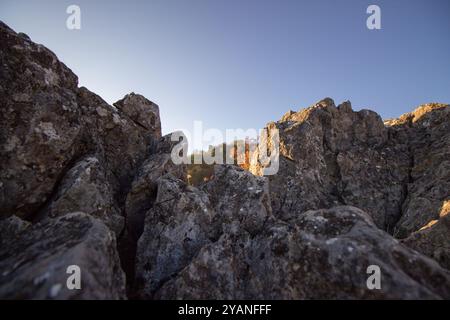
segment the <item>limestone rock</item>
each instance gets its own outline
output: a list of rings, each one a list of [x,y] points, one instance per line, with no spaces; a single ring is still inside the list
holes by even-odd
[[[127,95],[122,99],[113,104],[114,106],[125,113],[128,116],[136,123],[150,131],[156,136],[161,137],[161,126],[158,106],[141,95],[133,93]]]
[[[68,172],[64,177],[54,197],[50,201],[48,206],[45,210],[44,214],[52,217],[60,216],[72,212],[80,211],[91,215],[100,219],[112,230],[118,235],[122,230],[124,226],[124,219],[113,196],[113,191],[109,183],[105,172],[100,162],[95,156],[84,158],[73,167]]]
[[[35,219],[58,188],[62,178],[81,158],[92,155],[102,160],[102,164],[117,201],[123,204],[128,189],[140,165],[149,154],[154,141],[161,137],[159,113],[159,108],[141,96],[131,94],[117,104],[123,107],[118,110],[87,89],[78,87],[77,77],[49,50],[16,33],[1,22],[0,31],[2,68],[0,74],[0,100],[2,100],[0,118],[0,201],[1,205],[0,218],[14,214],[29,220]],[[151,117],[152,128],[142,124],[139,121],[147,116]],[[134,114],[142,110],[141,118],[136,119]]]
[[[80,88],[78,94],[78,100],[85,115],[86,133],[86,139],[90,148],[96,153],[102,154],[103,164],[106,171],[111,172],[112,183],[117,200],[121,203],[125,202],[125,197],[134,176],[145,159],[150,153],[150,149],[153,144],[155,139],[159,139],[160,133],[154,133],[140,126],[131,120],[122,112],[114,107],[109,105],[100,97],[91,92],[85,88]]]
[[[0,299],[163,299],[168,298],[215,299],[450,299],[449,251],[450,173],[450,106],[445,104],[426,104],[400,118],[383,122],[377,113],[367,110],[353,111],[349,101],[336,106],[329,97],[304,110],[287,112],[280,121],[268,123],[269,136],[280,130],[280,168],[276,175],[261,177],[264,165],[251,163],[250,172],[236,166],[224,165],[209,167],[209,178],[195,187],[186,183],[187,173],[185,166],[172,163],[171,153],[175,144],[169,135],[162,137],[158,105],[133,92],[111,106],[86,88],[78,88],[78,78],[48,49],[31,41],[25,34],[17,34],[0,21]],[[82,290],[66,289],[68,265],[78,265],[82,272]],[[381,273],[381,290],[369,290],[367,285],[369,265],[379,266]],[[254,153],[245,155],[245,160],[259,156]]]
[[[64,168],[80,153],[81,145],[80,138],[83,126],[81,119],[81,114],[77,101],[76,93],[78,80],[71,70],[58,60],[54,53],[42,46],[34,43],[24,37],[20,37],[0,21],[0,60],[2,64],[0,75],[0,177],[1,182],[0,193],[0,218],[13,214],[28,218],[46,201]]]
[[[440,104],[428,104],[419,107],[414,111],[388,123],[396,133],[398,144],[406,143],[409,149],[411,160],[409,179],[407,186],[407,196],[403,205],[401,217],[396,227],[395,236],[403,238],[423,227],[433,220],[439,219],[439,217],[450,211],[450,207],[445,205],[450,201],[450,105]]]
[[[169,299],[423,299],[448,298],[450,294],[450,273],[439,267],[437,263],[403,246],[389,235],[376,227],[369,216],[360,210],[352,207],[338,207],[328,210],[309,211],[295,216],[289,223],[278,221],[267,226],[264,231],[252,238],[248,233],[223,234],[218,241],[210,243],[202,248],[189,265],[162,286],[156,294],[156,298]],[[378,265],[381,271],[381,290],[369,290],[366,284],[368,276],[367,267],[371,265]]]
[[[115,236],[102,222],[83,213],[71,213],[55,219],[49,219],[29,227],[17,237],[9,240],[8,245],[0,247],[0,297],[4,299],[120,299],[125,298],[125,284],[123,272],[120,268],[119,260],[115,247]],[[65,273],[70,265],[78,265],[81,270],[81,290],[69,290],[66,285],[69,274]]]
[[[413,233],[407,238],[401,241],[406,245],[437,261],[442,266],[450,270],[450,215],[448,214],[438,220],[434,220],[420,230]]]
[[[271,213],[269,204],[267,179],[256,177],[240,168],[233,166],[216,166],[215,177],[200,189],[188,185],[184,182],[169,175],[164,176],[159,180],[156,200],[152,207],[146,214],[144,230],[137,247],[136,272],[137,289],[142,297],[151,298],[158,288],[188,265],[204,246],[214,242],[224,234],[244,233],[250,235],[254,235],[262,230]]]
[[[125,209],[129,231],[132,235],[137,235],[136,240],[138,239],[143,230],[145,215],[146,211],[150,209],[155,201],[157,194],[158,179],[162,176],[169,173],[173,176],[182,180],[186,180],[186,169],[184,165],[176,165],[172,162],[170,153],[174,144],[176,144],[170,141],[171,134],[163,137],[156,142],[156,146],[153,153],[141,166],[132,183],[131,188],[126,198]]]
[[[269,130],[279,130],[280,138],[280,167],[277,174],[269,177],[270,181],[272,204],[275,215],[283,219],[288,219],[293,214],[313,209],[327,208],[341,204],[357,206],[371,215],[378,226],[385,230],[392,231],[401,214],[401,207],[404,196],[404,185],[407,181],[409,159],[406,147],[396,145],[389,137],[389,134],[380,117],[370,110],[353,111],[348,101],[336,107],[332,99],[327,98],[308,108],[295,113],[287,113],[281,121],[267,125]],[[260,174],[260,168],[256,166],[250,169],[256,174]]]

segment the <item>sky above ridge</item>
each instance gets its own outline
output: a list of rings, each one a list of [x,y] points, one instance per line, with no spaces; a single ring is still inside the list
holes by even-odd
[[[398,0],[392,1],[340,0],[319,1],[231,0],[170,0],[126,1],[66,0],[50,1],[0,0],[0,19],[16,31],[28,34],[32,40],[49,48],[78,75],[80,84],[103,97],[109,103],[115,102],[130,92],[140,93],[160,106],[163,134],[179,129],[193,130],[193,121],[202,120],[204,129],[262,128],[267,122],[277,120],[289,109],[298,110],[326,97],[334,98],[336,104],[349,99],[355,109],[370,108],[385,118],[397,117],[423,103],[432,102],[450,102],[450,0]],[[66,8],[73,3],[81,8],[81,30],[69,30],[66,26]],[[381,30],[368,30],[366,8],[373,3],[381,8]]]

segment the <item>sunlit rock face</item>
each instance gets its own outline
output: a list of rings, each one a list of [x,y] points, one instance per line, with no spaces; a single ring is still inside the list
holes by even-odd
[[[280,130],[280,169],[277,175],[270,176],[272,204],[275,214],[283,219],[288,218],[294,213],[336,205],[352,205],[363,209],[372,216],[377,226],[399,237],[405,237],[441,215],[442,208],[449,199],[450,181],[450,106],[442,104],[427,104],[397,119],[383,122],[377,114],[369,110],[353,111],[349,102],[345,102],[336,107],[333,101],[327,98],[308,108],[295,112],[291,111],[285,114],[280,121],[267,125],[268,130]],[[261,174],[261,167],[253,166],[250,170],[256,174]]]
[[[402,240],[404,244],[432,258],[442,266],[450,270],[450,215],[446,214],[439,218],[440,219],[433,220],[427,225],[423,227],[418,231],[414,232],[408,237]]]
[[[384,125],[382,119],[374,112],[367,110],[353,111],[349,101],[336,107],[333,101],[327,98],[308,108],[295,112],[289,112],[279,121],[268,126],[269,130],[280,130],[280,168],[277,175],[271,176],[271,195],[274,214],[282,219],[288,219],[294,214],[313,209],[327,208],[337,205],[351,205],[361,208],[372,216],[377,226],[392,233],[401,214],[401,208],[405,193],[405,185],[408,181],[409,156],[407,148],[398,144],[390,138],[389,128]],[[258,173],[257,166],[252,172]]]
[[[158,106],[139,94],[131,93],[111,106],[86,88],[79,88],[76,75],[49,50],[0,23],[0,282],[0,298],[11,299],[164,299],[168,298],[307,299],[408,299],[450,299],[449,244],[449,105],[429,104],[399,118],[383,122],[376,113],[368,110],[353,111],[349,101],[336,106],[329,97],[299,112],[289,112],[279,121],[268,124],[269,133],[277,128],[280,133],[280,170],[275,176],[261,177],[262,166],[215,165],[208,179],[195,185],[189,183],[186,166],[173,164],[171,135],[162,136]],[[73,264],[82,270],[83,291],[71,291],[66,288],[67,268]],[[367,285],[367,267],[377,265],[383,278],[381,289],[371,290]]]

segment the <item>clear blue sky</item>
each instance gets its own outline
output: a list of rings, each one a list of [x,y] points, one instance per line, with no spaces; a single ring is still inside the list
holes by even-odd
[[[354,0],[330,1],[201,0],[97,1],[92,0],[42,1],[0,0],[0,19],[17,31],[25,32],[35,41],[48,47],[79,76],[80,83],[112,103],[131,91],[142,94],[159,105],[164,134],[179,128],[192,128],[193,120],[202,120],[205,127],[224,128],[260,128],[270,121],[279,119],[288,109],[298,110],[328,96],[336,101],[351,100],[355,109],[370,108],[381,114],[383,118],[396,117],[420,104],[433,101],[450,103],[450,0],[401,0],[379,1]],[[79,4],[82,15],[82,30],[72,32],[65,27],[66,9],[69,4]],[[366,8],[371,4],[380,5],[382,13],[382,30],[373,31],[366,29]]]

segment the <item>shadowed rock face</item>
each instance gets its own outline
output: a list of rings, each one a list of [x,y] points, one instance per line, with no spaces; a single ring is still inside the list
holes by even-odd
[[[148,114],[152,114],[155,126],[151,128],[144,127],[129,115],[131,107],[124,108],[125,112],[116,109],[85,88],[77,88],[78,78],[46,48],[18,35],[2,23],[0,27],[0,58],[2,65],[0,76],[0,90],[1,110],[0,123],[1,167],[0,176],[2,183],[0,190],[1,209],[0,216],[4,217],[14,214],[26,219],[33,219],[36,214],[40,214],[47,201],[57,190],[59,184],[69,170],[85,157],[91,155],[100,159],[113,188],[112,192],[119,202],[125,200],[124,194],[137,169],[149,152],[151,141],[161,137],[158,106],[135,94],[125,97],[124,101],[132,101],[132,108],[139,110],[148,110]]]
[[[280,121],[268,124],[268,130],[280,130],[280,171],[274,176],[260,177],[263,167],[254,164],[249,171],[231,165],[216,166],[210,180],[194,187],[186,183],[186,168],[171,161],[172,142],[169,135],[162,137],[158,105],[133,92],[111,106],[88,89],[78,87],[77,77],[46,48],[15,32],[0,22],[0,222],[0,299],[123,299],[210,298],[267,299],[343,299],[412,298],[429,299],[450,298],[448,205],[450,200],[450,168],[449,105],[427,104],[400,118],[383,122],[377,114],[369,110],[353,111],[349,102],[336,106],[329,97],[304,110],[288,112]],[[70,264],[80,266],[82,273],[82,290],[66,290],[67,268]],[[382,289],[367,289],[367,268],[370,264],[380,266]]]
[[[396,141],[407,145],[410,154],[411,164],[409,168],[409,178],[406,190],[407,196],[402,207],[402,214],[397,225],[395,235],[402,238],[427,225],[431,221],[441,218],[450,213],[450,106],[442,104],[429,104],[418,107],[414,112],[403,115],[397,120],[388,121],[396,136]]]
[[[367,214],[353,207],[337,207],[327,210],[308,211],[287,222],[272,220],[268,226],[255,236],[251,236],[242,229],[234,233],[224,233],[218,240],[203,247],[187,266],[177,275],[165,283],[157,292],[157,298],[209,299],[240,299],[244,298],[261,299],[353,299],[384,298],[395,299],[399,298],[416,299],[447,297],[450,293],[449,280],[449,273],[439,268],[436,263],[405,247],[375,226]],[[382,290],[369,290],[366,285],[367,276],[366,272],[367,266],[377,264],[383,271]]]
[[[0,248],[0,268],[2,272],[0,276],[0,298],[12,299],[125,299],[125,286],[124,275],[121,269],[118,255],[115,249],[116,244],[114,235],[101,221],[83,213],[71,213],[56,219],[48,219],[36,224],[17,230],[13,242],[9,242]],[[78,265],[82,271],[82,290],[68,290],[66,285],[67,277],[67,268],[72,265]],[[0,221],[2,228],[8,228],[12,222],[11,218]]]

